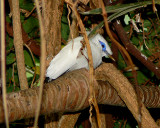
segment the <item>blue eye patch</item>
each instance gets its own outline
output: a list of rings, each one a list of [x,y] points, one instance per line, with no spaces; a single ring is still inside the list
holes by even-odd
[[[101,41],[99,41],[102,47],[102,51],[106,51],[106,44]]]

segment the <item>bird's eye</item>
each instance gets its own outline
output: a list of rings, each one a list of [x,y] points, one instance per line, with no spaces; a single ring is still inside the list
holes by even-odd
[[[106,47],[105,43],[104,43],[101,41],[99,41],[102,47],[102,50],[105,51],[106,51]]]

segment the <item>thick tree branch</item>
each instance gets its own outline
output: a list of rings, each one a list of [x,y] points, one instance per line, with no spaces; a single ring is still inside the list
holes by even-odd
[[[43,92],[41,111],[40,113],[44,115],[44,114],[48,114],[52,112],[72,112],[76,111],[81,110],[89,106],[88,100],[89,96],[89,75],[86,69],[82,69],[76,71],[70,72],[65,74],[56,80],[49,83],[45,84]],[[124,81],[124,76],[111,64],[102,64],[96,71],[96,79],[99,81],[93,80],[96,88],[96,97],[99,104],[104,104],[120,106],[126,106],[119,96],[120,92],[118,94],[115,90],[106,80],[107,78],[112,84],[116,84],[121,87],[123,85],[124,87],[130,83]],[[39,87],[34,87],[36,88],[21,91],[17,92],[10,93],[7,95],[7,99],[9,116],[9,120],[12,121],[21,119],[25,118],[34,117],[35,110],[37,109],[38,93]],[[160,89],[153,87],[139,87],[140,91],[140,96],[142,100],[147,107],[160,107],[160,99],[158,98],[160,94]],[[4,122],[4,113],[2,104],[2,100],[0,100],[0,123]],[[149,121],[151,125],[154,121],[146,116],[146,111],[144,111],[144,107],[142,107],[142,114],[145,118],[145,121]],[[128,88],[125,88],[124,91],[129,91]],[[128,97],[128,93],[124,93],[126,97]],[[134,106],[134,102],[129,104]],[[137,112],[134,116],[137,118]],[[133,107],[133,112],[136,109]],[[147,125],[149,123],[143,122]],[[113,82],[111,81],[113,78]],[[134,97],[134,95],[130,100]],[[135,94],[130,94],[133,95]]]
[[[52,60],[53,56],[54,56],[60,51],[61,47],[61,19],[63,11],[64,0],[46,0],[48,1],[44,1],[44,5],[42,9],[43,19],[44,17],[43,22],[44,26],[45,24],[45,37],[47,44],[47,62],[48,60],[47,64]]]
[[[23,90],[28,88],[28,84],[26,76],[25,63],[24,59],[23,46],[22,34],[21,29],[20,15],[19,6],[19,0],[12,0],[13,12],[13,29],[14,39],[14,43],[16,55],[17,65],[19,78],[20,84],[21,89]]]
[[[61,20],[63,12],[64,0],[46,0],[48,1],[43,0],[42,5],[43,23],[45,27],[45,32],[46,48],[47,55],[46,62],[46,66],[47,68],[50,62],[56,54],[60,51],[61,47]],[[48,120],[52,120],[52,122],[47,123],[46,122],[45,127],[59,127],[55,125],[59,124],[58,123],[58,120],[56,119],[54,114],[51,115],[53,116],[45,116],[45,120],[48,121]]]
[[[100,76],[107,78],[107,79],[109,82],[115,89],[118,93],[118,94],[122,99],[124,101],[128,108],[132,113],[134,117],[137,121],[138,123],[140,120],[142,128],[147,128],[154,127],[154,128],[158,127],[152,118],[150,114],[142,102],[141,105],[141,110],[142,118],[138,110],[139,106],[138,107],[137,97],[135,91],[133,87],[129,82],[126,77],[125,77],[113,66],[110,67],[110,68],[106,65],[104,65],[101,69],[97,70],[100,72],[98,73],[97,73],[98,78],[102,78]],[[137,86],[137,91],[139,91],[139,86]]]
[[[7,105],[6,94],[7,96],[6,87],[7,89],[6,84],[6,65],[5,50],[5,45],[6,47],[5,42],[5,4],[4,0],[2,0],[0,4],[0,51],[1,49],[0,54],[0,62],[1,60],[0,64],[1,62],[0,67],[0,91],[2,87],[2,94],[3,102],[5,117],[5,123],[7,128],[9,128],[8,112]]]

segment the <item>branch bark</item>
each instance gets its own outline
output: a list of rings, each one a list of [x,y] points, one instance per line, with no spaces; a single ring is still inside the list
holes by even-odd
[[[58,128],[65,128],[67,126],[69,128],[74,128],[75,125],[77,121],[80,114],[81,113],[77,113],[73,114],[67,114],[62,116],[61,118],[63,118],[59,121],[58,126]]]
[[[64,75],[52,82],[45,84],[43,92],[41,108],[41,115],[52,113],[61,112],[73,112],[81,110],[89,106],[88,100],[89,96],[89,74],[86,69],[78,70],[64,74]],[[127,80],[125,80],[122,74],[111,64],[102,64],[96,71],[96,79],[99,81],[93,80],[96,88],[96,97],[99,104],[105,104],[119,106],[125,106],[124,102],[119,98],[120,92],[126,97],[130,97],[127,95],[132,95],[131,100],[130,98],[126,106],[135,106],[136,98],[133,103],[132,99],[136,96],[126,87],[129,84]],[[36,88],[21,91],[17,92],[9,93],[7,96],[7,101],[9,116],[9,120],[12,121],[18,120],[20,119],[34,117],[35,110],[37,109],[38,93],[39,87],[34,87]],[[142,100],[147,107],[155,107],[160,108],[160,99],[158,98],[160,94],[160,89],[153,87],[139,87],[140,92],[140,96]],[[142,114],[145,118],[143,122],[146,127],[151,127],[156,125],[152,119],[148,115],[149,113],[145,110],[143,105],[142,110]],[[2,104],[2,100],[0,100],[0,123],[4,122],[4,113]],[[116,84],[121,89],[118,94],[115,90],[106,80],[107,79],[112,84]],[[131,110],[136,119],[138,118],[138,114],[135,107],[131,107],[130,111]],[[132,94],[126,94],[130,92]],[[125,87],[120,87],[123,85]],[[123,93],[122,89],[125,91]]]
[[[137,121],[137,122],[141,122],[141,124],[142,128],[147,128],[154,127],[154,128],[158,127],[155,122],[146,108],[142,102],[141,105],[141,115],[139,112],[139,108],[137,100],[137,97],[135,91],[133,87],[129,82],[126,77],[125,77],[113,66],[112,65],[109,69],[105,64],[99,71],[100,72],[98,76],[98,79],[100,75],[104,77],[108,80],[118,93],[118,94],[122,99],[124,101],[128,108],[132,113],[134,117]],[[138,86],[137,87],[137,91],[139,91]],[[142,113],[142,118],[141,116]],[[115,72],[112,72],[113,71]],[[151,123],[148,123],[149,122]]]
[[[47,44],[47,56],[48,62],[46,63],[49,63],[53,57],[55,55],[60,51],[61,47],[61,19],[63,11],[64,0],[47,0],[49,1],[44,1],[43,14],[44,17],[43,22],[45,26],[45,37]]]
[[[154,72],[154,73],[159,80],[160,78],[160,69],[156,66],[144,55],[137,49],[136,48],[131,42],[128,37],[121,24],[122,23],[117,23],[117,22],[116,20],[113,24],[122,42],[125,46],[128,52],[130,53],[135,57],[151,71]]]
[[[19,78],[21,91],[22,90],[27,89],[28,87],[28,82],[26,76],[25,63],[24,59],[23,46],[22,34],[21,29],[20,14],[19,7],[19,0],[12,0],[13,14],[13,27],[14,39],[14,43],[16,55],[17,65]]]
[[[46,48],[47,54],[47,59],[46,64],[47,68],[50,62],[56,54],[60,51],[61,47],[61,19],[63,11],[64,0],[46,0],[48,1],[44,1],[44,3],[42,5],[43,22],[45,27],[45,36],[46,44],[47,50]],[[52,116],[47,116],[46,115],[45,120],[51,120],[54,122],[46,123],[45,126],[47,128],[57,127],[57,125],[58,123],[56,117],[54,117],[54,113]]]

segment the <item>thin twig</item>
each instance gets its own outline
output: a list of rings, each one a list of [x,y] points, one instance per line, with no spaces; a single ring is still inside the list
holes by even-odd
[[[6,127],[9,128],[9,124],[8,113],[7,105],[6,92],[6,75],[5,68],[6,70],[5,66],[6,68],[5,61],[5,19],[4,4],[4,0],[2,0],[0,6],[1,4],[1,15],[0,13],[1,17],[1,60],[2,58],[1,63],[1,68],[2,84],[2,89],[3,103],[4,111],[5,119]]]
[[[40,113],[41,103],[42,97],[43,85],[45,73],[46,63],[45,64],[46,52],[46,42],[44,36],[44,27],[42,23],[42,17],[40,11],[39,1],[37,0],[35,0],[36,7],[39,20],[40,29],[41,43],[41,52],[40,65],[41,63],[40,69],[41,73],[40,74],[40,84],[39,93],[39,97],[38,101],[37,108],[35,115],[34,127],[36,128],[37,126],[39,114]],[[42,6],[44,3],[44,1],[42,1]]]
[[[73,37],[73,33],[71,27],[70,21],[69,17],[71,13],[71,10],[68,4],[67,3],[68,13],[67,17],[70,30],[70,33],[73,44],[72,42],[72,50],[73,48],[74,42]]]
[[[155,5],[155,0],[152,0],[152,2],[153,12],[157,14],[156,15],[158,19],[159,22],[159,17],[157,11],[157,9]]]

